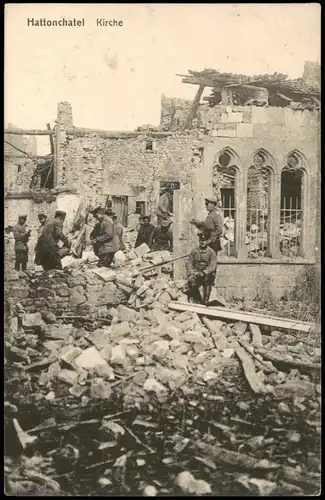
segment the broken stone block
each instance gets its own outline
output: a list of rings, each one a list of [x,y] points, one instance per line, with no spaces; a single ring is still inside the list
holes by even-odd
[[[80,347],[75,347],[71,345],[68,345],[63,348],[62,352],[59,353],[59,359],[69,365],[73,365],[75,358],[76,358],[82,353],[82,349],[78,348]]]
[[[148,290],[149,286],[147,284],[143,284],[137,291],[136,294],[139,298],[140,297]]]
[[[111,269],[102,267],[104,268],[98,268],[92,269],[93,274],[94,273],[104,280],[104,281],[109,282],[114,281],[116,278],[116,272]]]
[[[45,398],[47,401],[51,401],[55,400],[56,397],[54,392],[52,391],[50,391],[45,397]]]
[[[181,323],[187,320],[191,320],[192,318],[192,314],[188,311],[184,311],[184,312],[177,314],[174,316],[174,320]]]
[[[100,350],[100,354],[105,360],[109,361],[111,357],[112,346],[110,345],[106,345]]]
[[[69,393],[73,396],[77,397],[81,397],[88,389],[86,386],[82,386],[77,384],[69,388]]]
[[[77,306],[86,302],[86,297],[84,293],[84,290],[82,286],[76,286],[72,288],[71,287],[70,296],[70,301],[71,305],[76,306]]]
[[[113,259],[116,264],[121,265],[125,263],[127,259],[126,255],[120,250],[114,254],[114,259]]]
[[[41,313],[37,312],[36,313],[26,314],[25,313],[22,319],[22,326],[25,328],[33,328],[39,326],[43,326],[44,322],[42,318]]]
[[[314,384],[305,380],[289,380],[282,384],[275,386],[274,391],[274,395],[276,399],[280,399],[296,397],[304,397],[308,398],[313,399],[315,393],[315,389]]]
[[[202,379],[205,382],[207,382],[211,380],[215,380],[219,378],[219,375],[216,373],[212,371],[208,371],[203,374]]]
[[[102,327],[104,328],[98,329],[96,330],[89,335],[88,340],[100,351],[109,341],[109,335],[111,331],[111,328],[107,327]]]
[[[111,384],[101,378],[95,378],[91,383],[90,389],[89,390],[89,394],[91,398],[96,399],[104,399],[108,400],[110,399],[112,394],[112,390],[110,385]]]
[[[49,373],[50,377],[55,376],[61,371],[61,367],[59,362],[57,361],[53,363],[49,366],[47,373],[48,375]]]
[[[56,374],[56,378],[57,378],[61,381],[66,383],[72,386],[76,384],[78,379],[78,375],[75,371],[66,369],[62,369],[59,373]]]
[[[148,378],[145,382],[143,386],[143,389],[147,392],[153,392],[157,394],[160,393],[166,393],[167,391],[166,387],[153,378]]]
[[[48,341],[44,342],[43,346],[52,353],[55,354],[63,347],[64,343],[62,340],[58,340],[56,341]]]
[[[93,368],[98,365],[105,364],[106,364],[106,362],[99,353],[97,349],[95,347],[91,347],[87,349],[82,353],[82,354],[75,359],[75,364],[80,367],[85,369],[89,369]]]
[[[134,250],[130,250],[127,254],[127,258],[130,260],[134,260],[137,259],[137,255]]]
[[[232,358],[235,352],[235,349],[231,348],[227,348],[225,349],[224,349],[222,353],[222,357],[227,358],[225,359],[229,359]]]
[[[124,322],[131,321],[136,321],[139,316],[139,315],[136,311],[125,306],[121,304],[116,308],[119,318],[121,322],[126,321]]]
[[[256,346],[263,346],[262,334],[258,325],[249,323],[249,329],[251,333],[252,337],[252,344]]]
[[[115,377],[113,369],[107,364],[101,364],[95,366],[94,370],[97,376],[102,378],[105,380],[114,381],[115,379]]]
[[[122,321],[124,322],[113,324],[111,326],[111,338],[113,339],[121,337],[123,337],[130,334],[131,333],[131,329],[130,325],[128,321]]]
[[[240,322],[236,322],[233,326],[233,332],[239,335],[244,335],[246,331],[247,327],[247,323],[246,323],[239,321]]]
[[[204,338],[203,334],[199,331],[188,331],[190,332],[186,332],[182,337],[182,340],[189,343],[193,343],[202,341]]]
[[[120,345],[112,347],[111,358],[110,360],[112,364],[124,365],[125,362],[127,358],[126,353],[126,351],[124,347]]]
[[[192,474],[186,471],[179,473],[177,477],[175,482],[182,492],[189,495],[194,495],[199,496],[206,495],[212,493],[211,487],[206,481],[202,480],[196,480]]]
[[[161,356],[162,356],[169,350],[170,346],[169,341],[165,340],[160,340],[153,342],[154,352],[154,354]]]
[[[150,252],[150,250],[149,246],[145,243],[141,244],[141,245],[134,249],[134,251],[138,258],[142,258],[145,255]]]
[[[52,325],[48,327],[47,332],[47,336],[51,337],[53,339],[60,339],[67,343],[68,343],[73,331],[73,326],[72,324],[68,324],[66,325]]]

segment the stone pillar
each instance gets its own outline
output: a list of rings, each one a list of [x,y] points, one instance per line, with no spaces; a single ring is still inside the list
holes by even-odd
[[[192,235],[193,227],[189,222],[192,217],[192,193],[187,189],[182,189],[174,191],[174,223],[172,227],[174,242],[174,249],[173,256],[176,257],[190,253],[192,246]],[[186,258],[174,262],[174,279],[176,280],[185,279],[187,274],[186,271]]]
[[[72,108],[69,102],[60,102],[58,105],[58,111],[57,120],[60,125],[62,129],[66,129],[71,128],[73,127],[73,123]]]

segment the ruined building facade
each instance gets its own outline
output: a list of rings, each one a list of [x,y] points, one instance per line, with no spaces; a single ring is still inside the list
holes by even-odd
[[[192,102],[163,97],[162,101],[161,122],[159,127],[144,127],[131,134],[85,130],[74,127],[71,105],[61,102],[58,109],[55,171],[53,188],[58,198],[71,191],[90,199],[92,204],[111,205],[124,224],[130,225],[143,212],[150,213],[154,220],[161,187],[167,183],[174,187],[173,209],[176,244],[175,252],[179,254],[187,253],[196,242],[196,231],[188,222],[192,217],[205,218],[204,197],[213,194],[219,198],[225,221],[223,248],[219,261],[217,287],[226,299],[253,297],[266,287],[277,297],[284,296],[302,271],[319,260],[320,238],[320,167],[319,148],[320,121],[318,109],[296,109],[278,106],[200,105],[189,129],[184,130],[184,125],[191,107]],[[26,201],[14,200],[15,186],[6,201],[7,221],[11,222]],[[53,211],[57,203],[44,204],[33,211]],[[28,175],[23,190],[29,190]],[[182,277],[183,269],[180,263],[177,272]]]

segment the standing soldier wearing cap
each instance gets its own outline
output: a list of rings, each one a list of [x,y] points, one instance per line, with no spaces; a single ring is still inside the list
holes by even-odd
[[[192,219],[189,223],[193,224],[200,230],[208,233],[210,237],[210,241],[209,245],[216,253],[221,250],[221,245],[220,240],[223,230],[223,222],[222,217],[218,209],[218,199],[210,197],[205,199],[206,208],[208,212],[207,217],[205,221],[200,221],[196,219]]]
[[[167,250],[171,252],[173,251],[173,234],[170,229],[171,221],[168,217],[165,217],[160,220],[160,224],[156,227],[154,229],[149,239],[148,245],[152,251],[156,251]]]
[[[28,242],[30,235],[31,231],[27,229],[26,225],[27,215],[22,215],[18,217],[18,222],[13,228],[13,234],[15,242],[15,270],[18,271],[23,270],[21,271],[26,271],[27,267],[28,257]]]
[[[47,220],[47,216],[43,213],[39,213],[38,217],[40,224],[39,229],[38,227],[38,241],[39,239],[40,237],[44,228],[45,224]],[[40,265],[40,262],[38,256],[38,247],[37,242],[35,248],[35,258],[34,262],[36,265]]]
[[[191,252],[187,263],[188,281],[189,290],[188,294],[190,298],[196,302],[201,302],[202,299],[199,291],[199,287],[203,286],[203,303],[208,305],[212,287],[215,281],[217,264],[217,257],[215,252],[212,248],[208,246],[210,241],[208,233],[199,233],[199,246]]]
[[[149,244],[150,237],[155,228],[151,223],[150,225],[150,219],[151,221],[150,215],[143,215],[141,218],[141,224],[139,229],[138,232],[135,244],[135,249],[139,246],[144,243]]]
[[[117,235],[115,226],[111,218],[105,213],[105,208],[98,207],[90,212],[97,220],[99,224],[95,226],[92,234],[91,241],[95,252],[99,259],[98,267],[110,267],[114,257],[114,255],[119,249],[119,239]]]
[[[169,217],[171,215],[170,208],[170,198],[171,194],[170,189],[166,188],[168,187],[164,187],[161,189],[161,193],[157,209],[157,217],[158,225],[162,219],[165,218]]]
[[[126,248],[123,240],[123,236],[124,228],[122,224],[118,222],[117,215],[114,213],[112,213],[112,219],[114,223],[116,229],[116,233],[119,239],[120,245],[120,250],[122,251],[126,250]]]
[[[62,241],[67,250],[71,248],[71,244],[62,231],[64,221],[66,217],[66,213],[62,211],[56,211],[55,213],[54,220],[47,222],[44,226],[37,243],[36,248],[36,261],[42,266],[45,271],[56,269],[62,269],[60,250],[57,242]]]

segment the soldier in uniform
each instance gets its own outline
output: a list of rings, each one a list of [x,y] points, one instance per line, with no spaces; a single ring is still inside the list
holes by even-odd
[[[67,250],[71,248],[71,243],[63,233],[63,224],[66,217],[66,213],[58,210],[55,213],[54,219],[46,223],[40,235],[35,249],[36,255],[35,261],[41,265],[45,271],[56,269],[62,269],[60,249],[58,245],[58,241],[62,241]]]
[[[188,284],[189,291],[188,292],[189,297],[192,301],[201,302],[202,300],[199,289],[203,285],[203,303],[208,305],[212,287],[215,281],[217,264],[217,257],[215,252],[212,248],[208,246],[210,242],[210,236],[206,233],[199,233],[199,246],[192,251],[187,262]]]
[[[173,251],[173,234],[170,228],[172,222],[169,217],[161,218],[160,223],[157,227],[155,227],[149,239],[148,245],[152,251],[156,251],[167,250],[171,252]]]
[[[126,250],[126,248],[123,239],[123,235],[124,229],[123,225],[118,222],[117,217],[115,213],[112,213],[112,219],[115,225],[116,231],[116,233],[119,239],[120,245],[120,250],[122,251]]]
[[[26,271],[27,267],[28,257],[28,242],[30,235],[31,231],[27,229],[26,225],[27,215],[22,215],[18,217],[18,222],[13,228],[13,234],[15,242],[15,271]]]
[[[151,217],[150,219],[150,215],[143,215],[141,218],[141,224],[139,229],[138,232],[135,244],[135,248],[139,246],[144,243],[149,244],[149,240],[152,233],[154,229],[154,226],[150,223]]]
[[[207,217],[205,221],[200,221],[196,219],[192,219],[190,223],[196,226],[200,230],[209,234],[210,238],[209,246],[213,249],[216,254],[221,250],[221,244],[220,239],[222,235],[223,229],[223,219],[218,207],[218,200],[212,197],[205,199],[206,208],[208,212]]]
[[[98,267],[110,267],[112,263],[115,254],[119,249],[119,239],[117,234],[115,225],[110,217],[105,213],[105,209],[101,207],[98,207],[90,212],[97,220],[99,224],[95,226],[92,234],[91,241],[95,252],[99,259]]]

